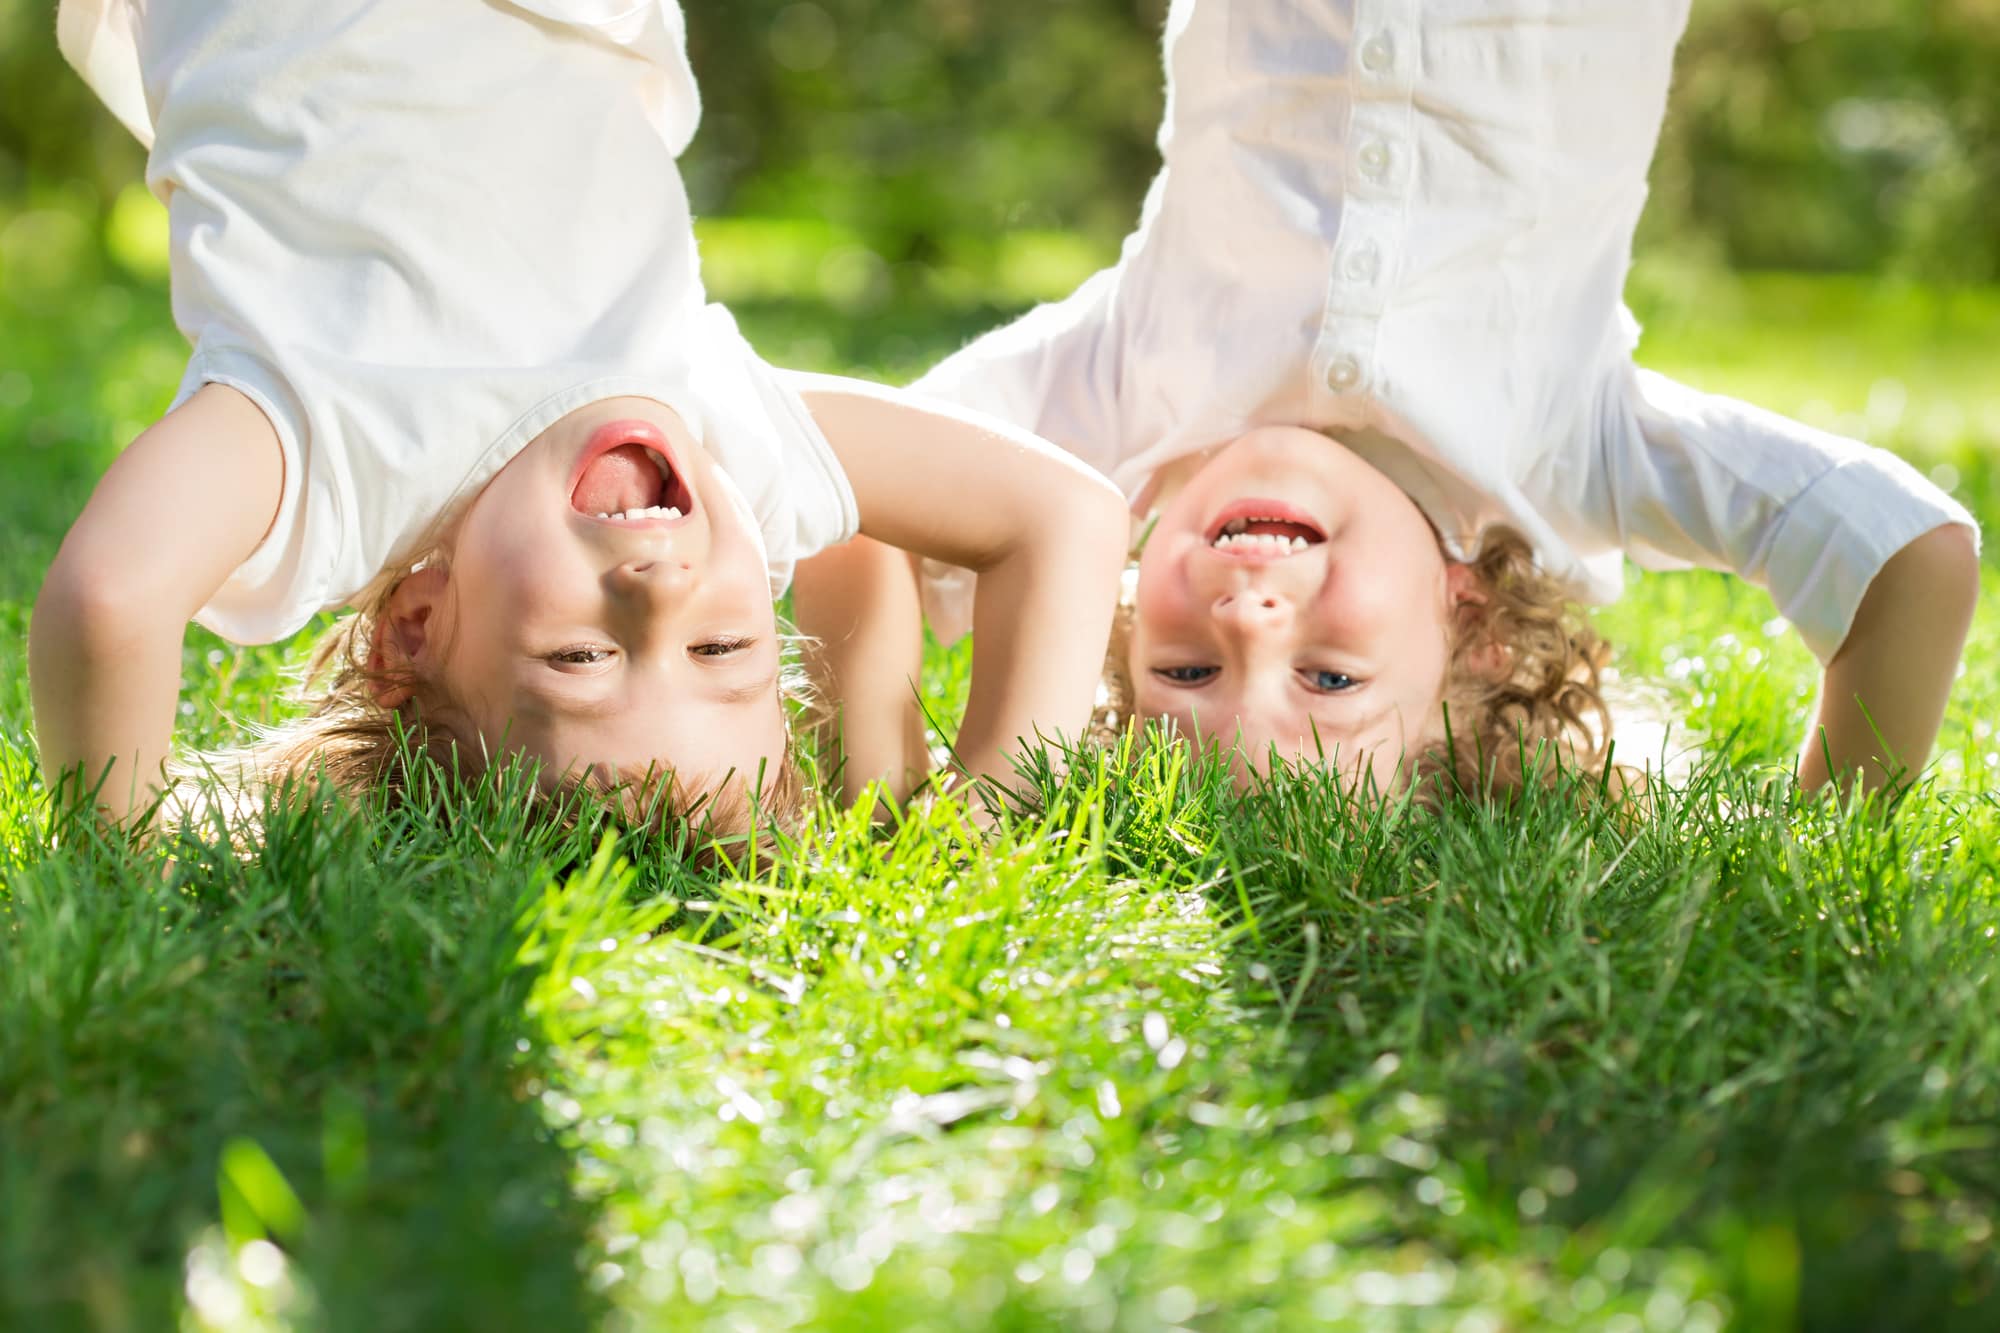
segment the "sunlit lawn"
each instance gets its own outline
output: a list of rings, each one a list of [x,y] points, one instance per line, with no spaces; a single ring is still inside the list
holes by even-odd
[[[879,832],[827,811],[779,858],[693,878],[654,841],[522,836],[503,787],[456,814],[274,810],[254,855],[209,832],[145,856],[50,828],[30,753],[22,636],[39,571],[104,460],[170,396],[182,355],[156,286],[115,276],[69,287],[8,273],[0,299],[0,1228],[0,1328],[681,1328],[915,1328],[1992,1329],[2000,1319],[2000,998],[1995,989],[2000,604],[1988,597],[1931,782],[1890,818],[1800,805],[1779,776],[1810,696],[1810,664],[1759,595],[1710,576],[1645,577],[1604,619],[1656,748],[1706,747],[1650,818],[1624,821],[1553,800],[1512,811],[1342,813],[1321,782],[1296,781],[1241,801],[1174,751],[1081,759],[1035,817],[983,838],[946,802]],[[1913,450],[1993,522],[2000,394],[1985,368],[2000,335],[2000,299],[1786,278],[1677,280],[1648,271],[1638,285],[1652,364]],[[939,279],[880,274],[809,227],[787,261],[820,298],[790,303],[731,275],[729,249],[756,231],[711,234],[711,273],[772,359],[902,376],[1091,260],[1064,239],[970,249]],[[199,741],[271,715],[287,653],[189,638],[186,732]],[[937,691],[954,689],[963,658],[939,664]]]

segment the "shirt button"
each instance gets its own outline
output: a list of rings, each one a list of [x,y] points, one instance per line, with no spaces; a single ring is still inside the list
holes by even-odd
[[[1382,139],[1369,139],[1359,150],[1358,159],[1361,171],[1368,179],[1379,181],[1388,169],[1390,158],[1390,148]]]
[[[1351,280],[1365,284],[1374,282],[1380,271],[1380,253],[1375,243],[1368,242],[1355,249],[1346,259],[1344,265],[1345,275]]]
[[[1368,39],[1361,49],[1361,64],[1366,71],[1379,74],[1389,69],[1394,63],[1394,41],[1388,33],[1382,31]]]
[[[1361,381],[1361,367],[1357,359],[1349,354],[1341,354],[1333,359],[1326,372],[1326,382],[1329,388],[1337,393],[1345,393],[1355,388]]]

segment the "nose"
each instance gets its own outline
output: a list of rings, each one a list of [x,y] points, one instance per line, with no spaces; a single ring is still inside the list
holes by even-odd
[[[614,592],[625,596],[643,598],[650,601],[671,601],[693,581],[693,575],[689,562],[677,559],[623,561],[610,571],[607,580]]]
[[[1218,624],[1244,634],[1262,635],[1285,630],[1292,621],[1294,609],[1289,599],[1277,592],[1249,589],[1240,589],[1223,594],[1212,604],[1211,612]]]

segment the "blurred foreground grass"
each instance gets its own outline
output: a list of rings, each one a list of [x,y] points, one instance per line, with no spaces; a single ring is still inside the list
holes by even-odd
[[[1670,753],[1698,732],[1706,755],[1638,821],[1537,801],[1520,810],[1392,811],[1358,822],[1320,779],[1282,783],[1246,801],[1173,749],[1043,777],[1044,811],[985,841],[944,801],[884,833],[827,811],[778,858],[693,877],[657,839],[523,835],[507,786],[398,817],[308,803],[269,812],[253,854],[208,827],[151,856],[51,825],[30,751],[22,634],[40,570],[104,462],[169,399],[185,353],[168,324],[143,204],[103,249],[48,219],[0,226],[0,999],[0,1327],[43,1329],[851,1328],[1204,1328],[1988,1329],[2000,1323],[2000,1013],[1991,957],[2000,928],[1999,607],[1988,593],[1932,781],[1894,819],[1797,803],[1779,775],[1811,696],[1812,666],[1758,593],[1710,575],[1644,577],[1604,618],[1630,691],[1673,727],[1645,743]],[[1981,364],[2000,339],[2000,296],[1781,276],[1722,277],[1643,267],[1633,283],[1651,365],[1908,450],[1994,523],[2000,392]],[[1023,303],[1060,293],[1104,256],[1065,236],[963,243],[920,270],[893,270],[821,223],[706,223],[709,276],[774,362],[905,377]],[[272,713],[291,649],[234,647],[194,633],[186,646],[185,734],[202,742]]]

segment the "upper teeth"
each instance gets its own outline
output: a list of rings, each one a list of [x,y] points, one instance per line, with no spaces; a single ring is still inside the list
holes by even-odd
[[[600,519],[621,520],[668,519],[677,519],[683,516],[678,507],[668,506],[651,506],[610,513],[599,512],[594,516]]]

